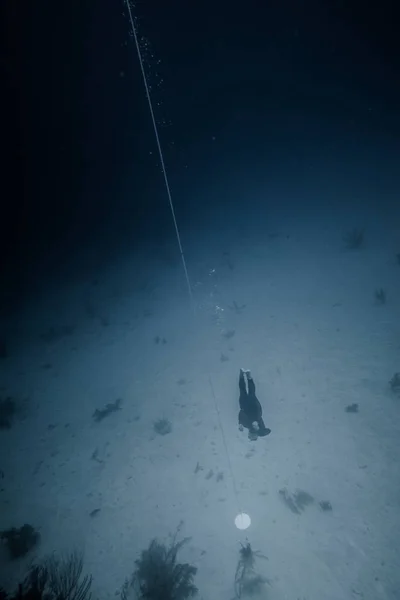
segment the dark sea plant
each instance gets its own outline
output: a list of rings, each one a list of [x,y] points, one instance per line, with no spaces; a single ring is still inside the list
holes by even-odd
[[[126,580],[121,592],[121,600],[127,600],[131,598],[135,600],[184,600],[194,597],[198,591],[194,583],[194,578],[197,572],[197,568],[187,563],[178,563],[177,558],[178,553],[184,544],[188,542],[190,538],[185,538],[177,542],[179,527],[170,544],[166,545],[154,538],[150,543],[149,547],[141,552],[140,558],[135,561],[136,568],[131,578]]]
[[[364,229],[353,228],[353,229],[345,233],[342,238],[346,248],[350,250],[354,250],[359,249],[363,246],[365,241],[364,234]]]
[[[24,556],[36,546],[40,541],[40,534],[31,524],[25,524],[19,528],[13,527],[7,530],[0,531],[0,539],[4,544],[11,559],[18,559]]]
[[[242,543],[239,552],[239,557],[236,569],[234,582],[235,592],[235,597],[239,599],[245,596],[250,596],[261,593],[266,583],[269,583],[268,579],[257,573],[255,569],[255,562],[256,558],[268,559],[268,558],[259,551],[254,551],[249,542],[244,545]]]
[[[392,377],[389,382],[390,387],[392,391],[393,392],[400,395],[400,372],[396,372]]]
[[[376,289],[374,294],[375,302],[376,305],[384,305],[386,302],[386,292],[381,288],[377,288],[379,289]]]
[[[92,577],[87,575],[82,576],[83,566],[83,555],[77,552],[74,552],[64,558],[60,559],[53,557],[44,560],[41,564],[35,565],[31,568],[23,583],[19,585],[17,591],[12,595],[8,595],[4,590],[0,590],[0,600],[90,600],[91,596],[90,590],[92,582]]]

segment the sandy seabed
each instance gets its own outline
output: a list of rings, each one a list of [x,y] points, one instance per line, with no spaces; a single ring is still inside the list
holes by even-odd
[[[394,600],[400,598],[400,473],[400,399],[393,394],[387,382],[400,367],[400,270],[388,247],[347,252],[340,246],[340,232],[326,230],[318,238],[300,230],[291,234],[279,231],[251,238],[208,240],[207,247],[188,248],[188,265],[192,280],[194,307],[189,302],[179,261],[168,261],[168,249],[120,261],[83,281],[47,289],[8,329],[12,334],[9,357],[0,363],[2,396],[14,396],[20,410],[12,429],[0,431],[1,504],[0,530],[30,522],[41,532],[41,544],[28,558],[10,563],[3,551],[0,567],[6,583],[15,584],[33,559],[75,548],[84,550],[85,569],[93,575],[94,598],[113,597],[152,538],[167,540],[182,520],[181,535],[192,537],[180,555],[199,569],[196,578],[200,598],[231,600],[240,544],[247,540],[268,558],[257,562],[257,570],[270,581],[260,597],[275,600]],[[253,443],[237,427],[238,397],[237,379],[240,367],[251,368],[267,426],[273,433]],[[306,491],[314,500],[295,513],[279,492]],[[122,408],[96,423],[93,412],[120,397]],[[246,532],[237,531],[233,522],[240,510],[249,514],[253,523]],[[161,417],[170,420],[173,430],[163,437],[154,431],[154,422]],[[374,304],[374,289],[387,289],[387,303],[381,307]],[[347,405],[358,404],[358,413],[346,412]],[[322,510],[319,502],[329,502],[333,510]]]

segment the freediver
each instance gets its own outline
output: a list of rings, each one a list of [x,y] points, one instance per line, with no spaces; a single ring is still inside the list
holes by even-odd
[[[244,428],[248,429],[248,436],[251,441],[254,441],[269,434],[271,430],[265,426],[262,416],[262,407],[256,395],[255,383],[249,370],[240,369],[239,382],[239,388],[240,392],[239,401],[240,410],[238,415],[239,429],[242,432]]]

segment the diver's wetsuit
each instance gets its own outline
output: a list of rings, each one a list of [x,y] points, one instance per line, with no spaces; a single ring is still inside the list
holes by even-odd
[[[254,381],[249,373],[247,375],[247,379],[248,389],[246,389],[245,372],[241,369],[239,379],[239,388],[240,392],[239,401],[240,409],[238,417],[239,425],[249,430],[249,439],[256,440],[259,436],[263,437],[269,434],[271,430],[266,428],[262,417],[262,407],[256,395],[256,393]],[[254,421],[258,426],[257,430],[253,425]]]

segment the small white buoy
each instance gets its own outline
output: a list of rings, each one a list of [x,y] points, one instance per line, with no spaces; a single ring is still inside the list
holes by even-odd
[[[240,513],[236,516],[235,521],[235,526],[240,530],[245,530],[249,528],[251,524],[251,520],[249,515],[245,513]]]

